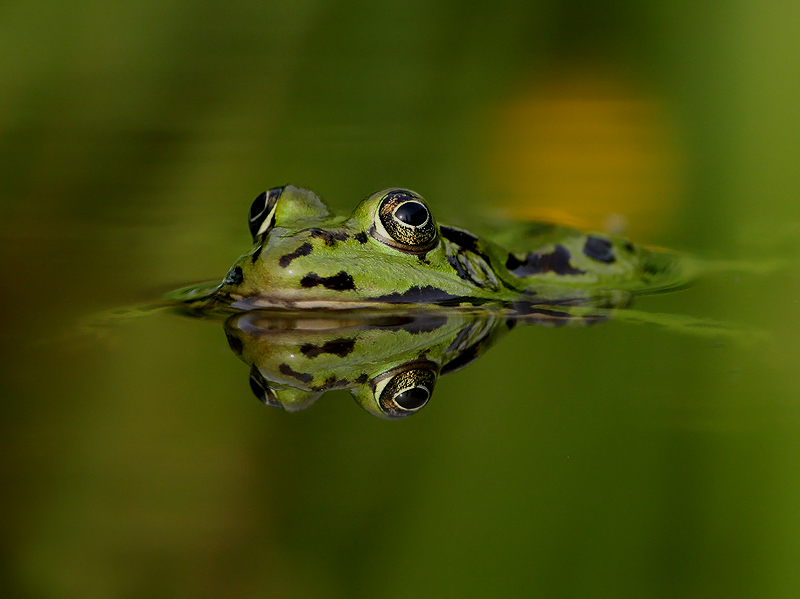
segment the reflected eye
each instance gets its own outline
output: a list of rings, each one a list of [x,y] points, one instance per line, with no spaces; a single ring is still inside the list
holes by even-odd
[[[425,387],[418,384],[414,387],[408,388],[394,395],[392,399],[401,409],[408,410],[417,410],[426,404],[430,397],[430,391]]]
[[[401,418],[413,414],[426,405],[432,394],[437,377],[436,366],[430,362],[424,361],[412,363],[400,368],[407,368],[399,372],[395,370],[393,374],[376,384],[375,392],[381,411],[390,418]]]
[[[255,243],[257,238],[270,230],[274,225],[275,208],[284,188],[278,187],[261,193],[253,202],[251,206],[248,218],[249,229]]]
[[[403,251],[411,253],[425,253],[437,245],[437,229],[432,216],[423,199],[413,192],[406,190],[395,190],[388,193],[382,200],[378,210],[378,218],[376,222],[376,236],[380,241]]]
[[[281,408],[283,407],[266,381],[257,368],[253,367],[250,373],[250,377],[249,381],[251,389],[255,396],[263,403],[272,407]]]

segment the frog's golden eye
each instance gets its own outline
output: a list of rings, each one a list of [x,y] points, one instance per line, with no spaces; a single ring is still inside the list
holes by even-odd
[[[253,202],[250,209],[248,218],[249,228],[255,242],[257,238],[270,230],[274,225],[274,220],[277,203],[284,189],[283,187],[277,187],[261,193]]]
[[[378,217],[375,224],[375,237],[384,243],[405,252],[414,253],[424,253],[435,247],[438,241],[436,224],[430,211],[421,197],[412,191],[406,190],[394,190],[387,193],[381,201],[378,210]]]
[[[423,360],[407,364],[397,369],[393,369],[376,381],[374,391],[381,413],[390,418],[401,418],[415,413],[427,404],[432,394],[437,377],[437,369],[434,363]]]

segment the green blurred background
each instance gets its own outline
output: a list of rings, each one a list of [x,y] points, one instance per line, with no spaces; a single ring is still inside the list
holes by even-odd
[[[707,2],[452,1],[82,2],[6,0],[0,7],[0,199],[3,417],[0,421],[0,594],[4,597],[426,597],[792,597],[800,595],[800,428],[798,235],[800,231],[800,4],[786,0]],[[641,299],[637,308],[736,322],[760,333],[747,343],[614,322],[589,329],[520,329],[468,369],[440,381],[430,406],[405,422],[383,422],[362,412],[345,393],[332,393],[306,412],[286,414],[260,407],[247,388],[247,368],[229,352],[220,324],[158,314],[111,328],[103,338],[82,333],[79,322],[96,312],[157,297],[165,289],[222,275],[249,243],[244,215],[258,191],[288,182],[314,189],[341,212],[375,190],[399,184],[423,193],[442,222],[478,220],[484,215],[566,219],[590,227],[623,230],[637,241],[674,247],[710,259],[785,264],[762,274],[724,272],[704,278],[688,291]]]

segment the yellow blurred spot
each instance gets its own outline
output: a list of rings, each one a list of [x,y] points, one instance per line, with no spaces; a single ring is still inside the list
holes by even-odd
[[[501,107],[493,124],[494,138],[489,159],[491,184],[505,203],[501,207],[515,219],[554,221],[590,229],[629,234],[653,233],[669,227],[676,210],[681,191],[679,159],[674,132],[662,103],[618,77],[598,72],[571,70],[545,81]]]

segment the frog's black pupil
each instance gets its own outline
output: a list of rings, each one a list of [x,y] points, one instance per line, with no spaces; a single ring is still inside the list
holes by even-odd
[[[267,199],[267,192],[265,191],[260,194],[252,203],[249,215],[249,220],[252,221],[259,217],[258,216],[262,214],[266,207]]]
[[[417,227],[425,223],[428,217],[428,212],[426,207],[420,203],[415,201],[409,201],[400,205],[395,211],[395,215],[397,219],[411,226]]]
[[[395,403],[405,410],[414,410],[423,406],[428,400],[430,395],[427,389],[418,386],[403,391],[397,394],[394,398]]]

